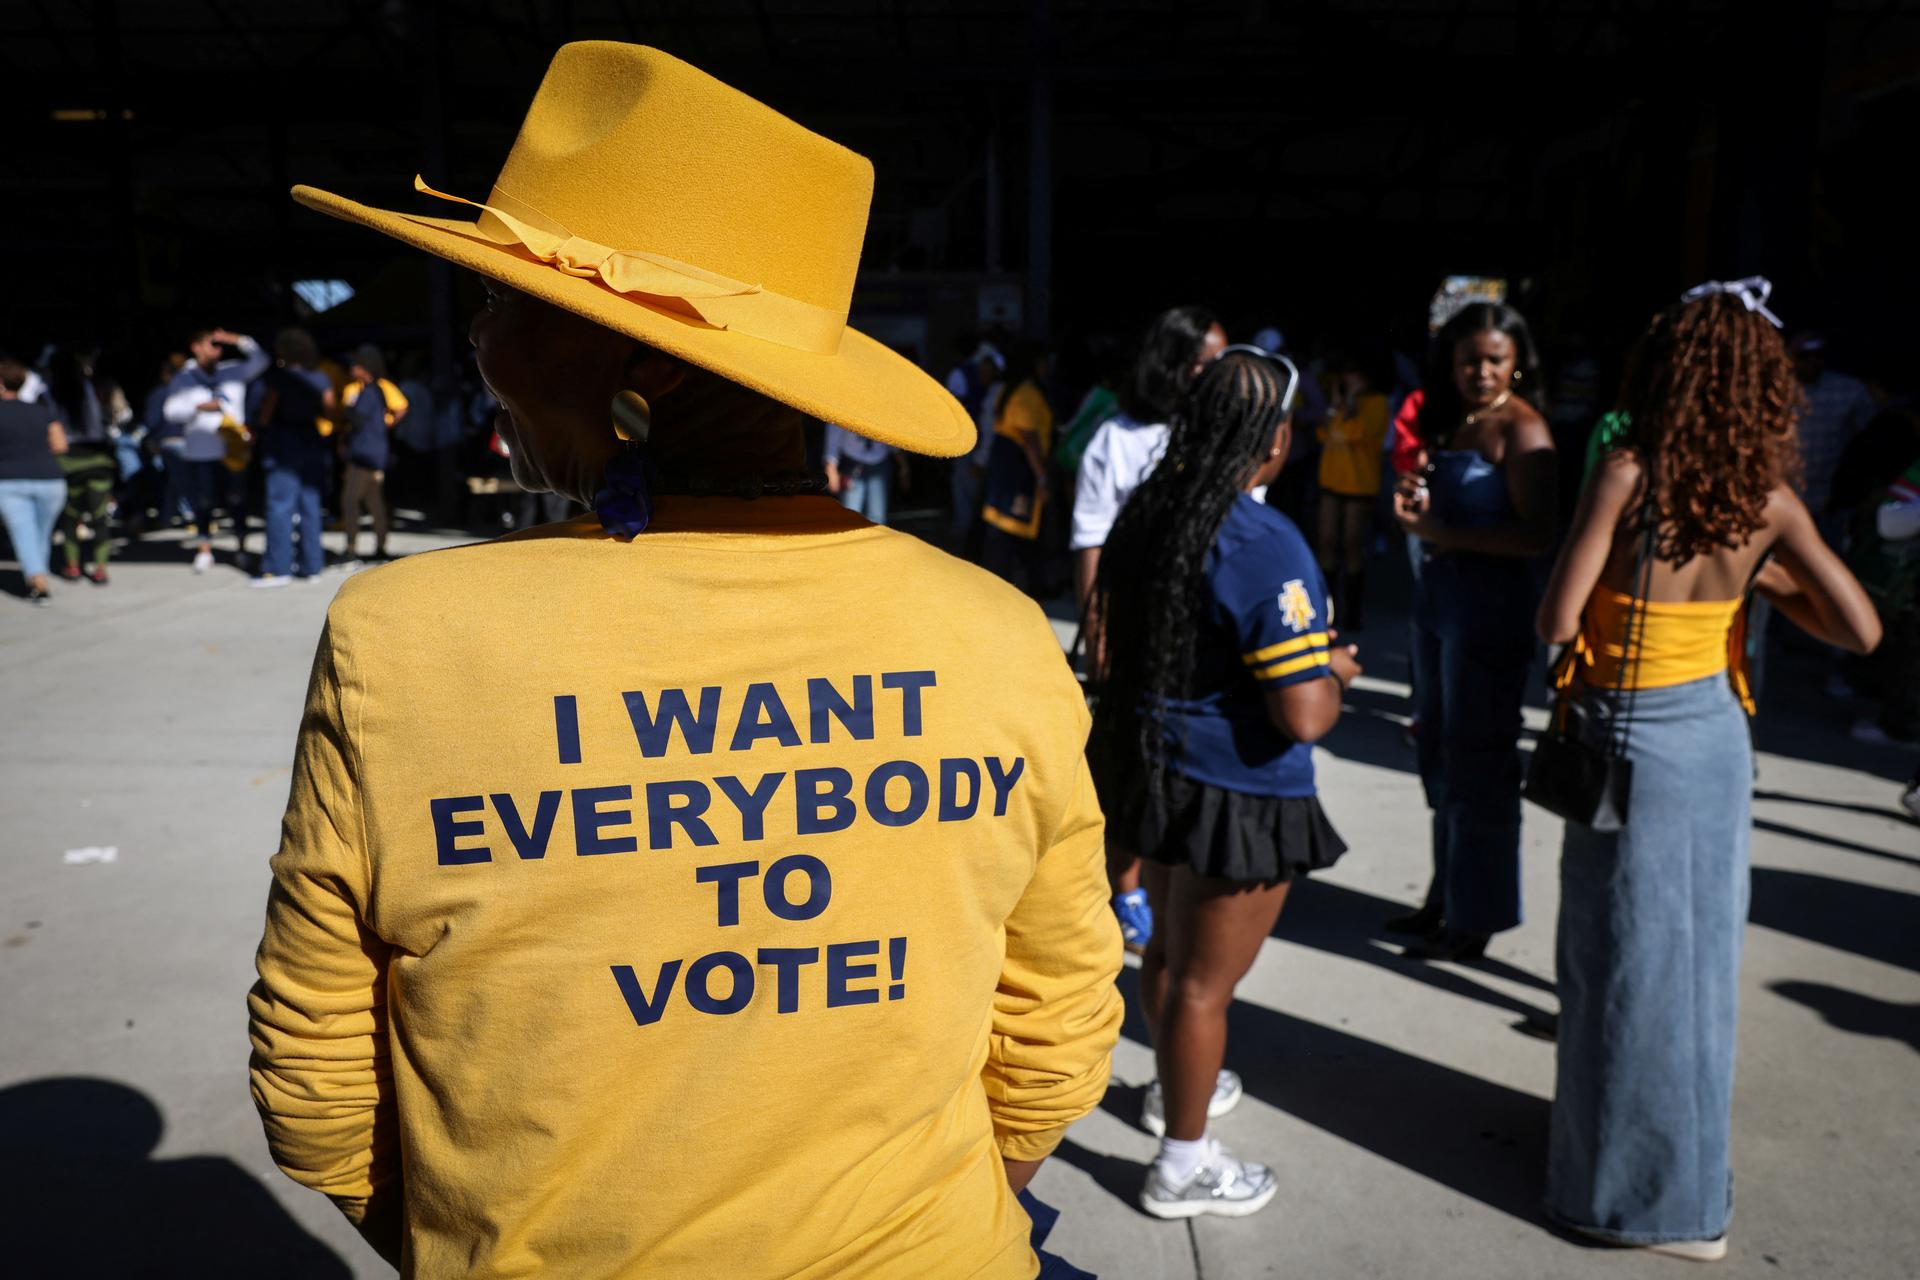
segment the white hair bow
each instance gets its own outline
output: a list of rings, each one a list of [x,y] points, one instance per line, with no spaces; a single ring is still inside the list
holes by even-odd
[[[1757,312],[1777,328],[1782,328],[1782,321],[1766,305],[1773,285],[1766,277],[1756,275],[1733,281],[1708,281],[1686,291],[1679,301],[1686,303],[1714,294],[1724,294],[1737,297],[1749,312]]]

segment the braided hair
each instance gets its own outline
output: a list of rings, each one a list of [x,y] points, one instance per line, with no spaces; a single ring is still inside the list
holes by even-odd
[[[1743,546],[1762,522],[1771,490],[1795,474],[1799,457],[1794,423],[1801,395],[1785,345],[1771,323],[1730,296],[1714,295],[1672,305],[1656,315],[1627,363],[1619,405],[1630,417],[1628,440],[1650,464],[1649,500],[1660,521],[1658,557],[1677,566],[1716,549]]]
[[[1204,369],[1175,408],[1165,451],[1155,469],[1125,503],[1102,552],[1092,604],[1094,632],[1104,639],[1104,671],[1097,674],[1093,748],[1121,770],[1144,762],[1149,792],[1160,792],[1164,784],[1164,709],[1167,701],[1188,695],[1199,634],[1207,619],[1206,564],[1220,527],[1251,473],[1266,459],[1284,415],[1285,378],[1273,362],[1248,353],[1231,352]]]

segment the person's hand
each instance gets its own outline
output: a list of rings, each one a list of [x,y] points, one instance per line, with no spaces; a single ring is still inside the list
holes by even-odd
[[[840,471],[836,463],[829,461],[825,465],[825,474],[828,492],[834,495],[842,493],[846,486],[846,480]]]
[[[1393,500],[1393,516],[1404,531],[1418,539],[1443,546],[1447,528],[1431,511],[1431,496],[1421,476],[1410,474],[1401,476],[1396,484]]]
[[[201,403],[198,407],[198,411],[203,412],[215,412],[224,411],[225,406],[222,402],[216,399],[210,399]]]
[[[1364,670],[1357,658],[1357,645],[1348,645],[1334,649],[1331,654],[1330,670],[1339,685],[1343,693],[1351,688],[1354,681]]]
[[[1330,670],[1344,693],[1364,670],[1357,658],[1357,645],[1349,644],[1333,648],[1330,654]],[[1338,632],[1330,632],[1330,640],[1337,640]]]

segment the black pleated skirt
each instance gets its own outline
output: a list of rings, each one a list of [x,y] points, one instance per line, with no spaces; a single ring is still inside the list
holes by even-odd
[[[1164,795],[1150,791],[1143,777],[1125,792],[1112,821],[1112,840],[1155,862],[1186,867],[1197,875],[1243,883],[1276,884],[1332,866],[1348,849],[1315,797],[1278,797],[1222,789],[1169,770],[1163,782]]]

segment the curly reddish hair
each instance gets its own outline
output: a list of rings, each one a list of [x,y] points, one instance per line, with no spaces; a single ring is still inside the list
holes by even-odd
[[[1630,415],[1629,441],[1649,463],[1649,499],[1659,520],[1658,556],[1676,566],[1715,549],[1741,547],[1760,526],[1770,493],[1797,473],[1799,454],[1795,423],[1802,397],[1790,357],[1775,327],[1731,296],[1717,294],[1668,307],[1654,317],[1624,372],[1620,408]]]

